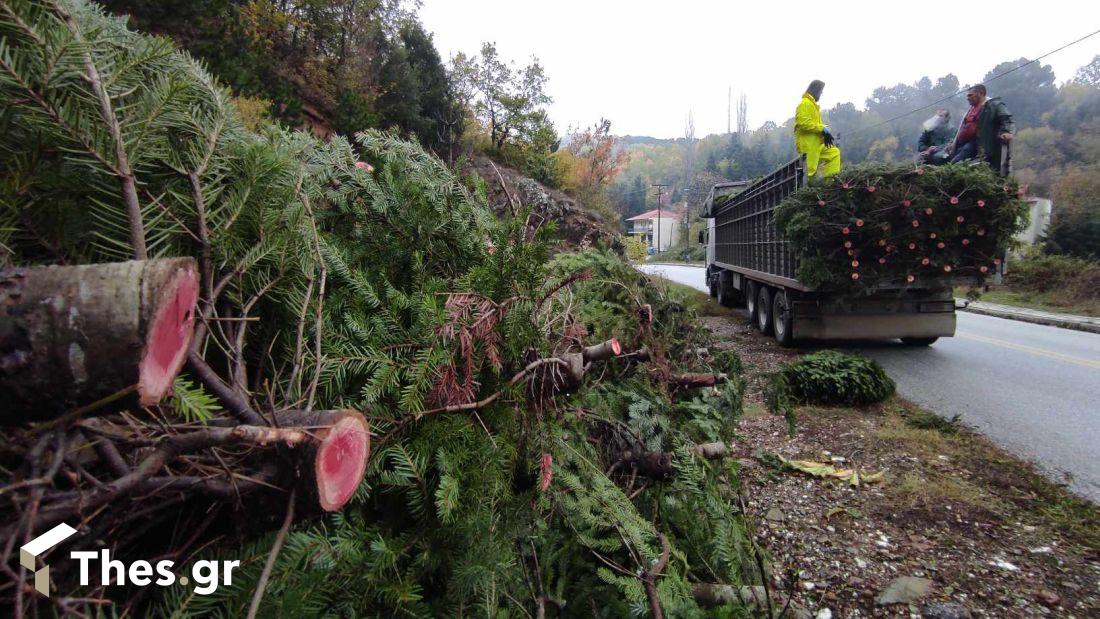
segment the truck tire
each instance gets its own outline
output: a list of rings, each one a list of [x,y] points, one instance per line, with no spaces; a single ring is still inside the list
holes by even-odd
[[[772,312],[773,328],[776,341],[783,347],[793,346],[794,340],[792,329],[793,323],[793,309],[789,301],[788,295],[785,290],[777,290],[774,294],[772,306]]]
[[[757,328],[765,335],[771,335],[774,330],[773,297],[774,295],[773,290],[769,286],[761,285],[759,289],[756,312],[757,312]]]
[[[940,337],[902,337],[901,340],[904,345],[915,347],[926,347],[931,345],[937,341]]]
[[[708,268],[706,271],[706,282],[708,286],[709,293],[712,298],[719,298],[720,290],[720,286],[719,282],[720,278],[720,273],[711,273]]]
[[[745,280],[744,291],[744,296],[750,324],[755,326],[757,318],[758,298],[759,285],[755,282],[750,280]]]
[[[740,295],[733,286],[732,282],[725,278],[718,276],[718,300],[721,305],[727,307],[736,307],[739,303],[740,299]]]

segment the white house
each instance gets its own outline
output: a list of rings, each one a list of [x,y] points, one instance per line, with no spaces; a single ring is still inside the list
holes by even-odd
[[[680,231],[681,216],[675,211],[668,209],[654,209],[628,219],[628,235],[637,236],[647,243],[648,247],[653,248],[657,251],[664,251],[677,242]]]
[[[1028,219],[1028,226],[1016,235],[1016,239],[1026,244],[1034,244],[1044,237],[1051,219],[1052,207],[1052,200],[1044,198],[1030,197],[1026,199],[1029,208]]]

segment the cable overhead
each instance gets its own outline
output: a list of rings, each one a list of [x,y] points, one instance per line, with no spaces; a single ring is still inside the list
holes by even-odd
[[[968,87],[931,103],[896,116],[868,127],[861,128],[843,135],[847,137],[886,125],[900,119],[940,104],[968,91]],[[1100,29],[1093,32],[1033,59],[994,76],[984,81],[991,82],[1039,61],[1045,58],[1086,40],[1100,33]]]

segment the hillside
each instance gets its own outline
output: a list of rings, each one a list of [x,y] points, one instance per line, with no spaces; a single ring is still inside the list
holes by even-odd
[[[505,215],[525,207],[532,208],[532,215],[557,224],[560,238],[557,249],[574,249],[588,247],[603,241],[616,252],[621,253],[623,249],[623,239],[616,223],[608,223],[599,215],[563,192],[546,186],[505,165],[494,162],[484,155],[474,155],[467,163],[463,170],[464,174],[476,173],[485,181],[489,204],[498,215]]]

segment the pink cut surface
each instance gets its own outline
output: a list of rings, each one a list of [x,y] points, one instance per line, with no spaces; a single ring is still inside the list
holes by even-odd
[[[363,477],[370,449],[368,432],[359,416],[350,415],[340,419],[329,431],[318,450],[316,466],[316,474],[321,506],[327,511],[334,511],[343,507],[353,496]]]
[[[174,380],[185,360],[192,339],[195,308],[198,296],[198,280],[193,268],[180,268],[162,295],[146,339],[144,355],[140,363],[138,389],[142,406],[156,404],[170,389]]]
[[[611,339],[611,344],[613,352],[616,356],[620,355],[622,351],[620,341],[616,338]]]

